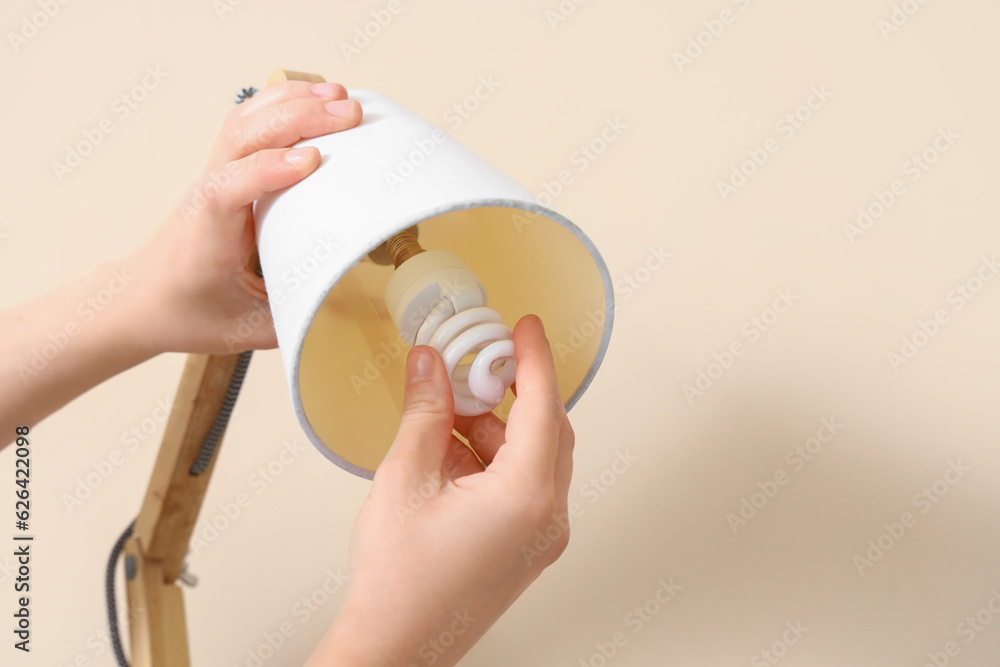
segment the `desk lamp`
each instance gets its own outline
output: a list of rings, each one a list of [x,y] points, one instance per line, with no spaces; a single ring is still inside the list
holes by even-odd
[[[524,314],[535,313],[543,320],[554,354],[560,394],[569,410],[593,380],[608,345],[614,308],[611,278],[597,249],[578,227],[435,126],[380,94],[352,89],[348,94],[361,102],[365,116],[357,128],[297,143],[318,148],[323,158],[317,170],[297,185],[257,200],[254,214],[260,267],[263,276],[295,415],[309,439],[325,457],[349,472],[370,479],[393,441],[402,408],[406,353],[413,344],[429,344],[442,353],[452,381],[457,415],[476,415],[492,411],[505,421],[514,398],[508,390],[515,373],[510,327]],[[189,355],[140,514],[114,547],[107,574],[112,641],[119,664],[124,664],[114,604],[114,573],[119,553],[124,550],[133,666],[138,667],[187,667],[189,663],[182,597],[178,581],[191,583],[183,562],[216,457],[217,449],[251,355]],[[322,82],[317,75],[277,70],[267,85],[291,79]]]

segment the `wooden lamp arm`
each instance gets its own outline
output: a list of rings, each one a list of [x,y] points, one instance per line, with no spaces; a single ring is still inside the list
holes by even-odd
[[[218,447],[202,473],[194,475],[191,470],[222,406],[239,360],[240,354],[217,355],[189,354],[140,512],[132,534],[125,544],[126,574],[132,667],[190,667],[181,588],[177,584],[218,453]],[[267,86],[290,80],[325,82],[317,75],[276,69],[268,79]],[[249,266],[259,272],[259,262],[255,251]]]

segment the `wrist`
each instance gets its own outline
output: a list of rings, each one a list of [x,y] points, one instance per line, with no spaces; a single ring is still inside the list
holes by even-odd
[[[141,259],[133,255],[121,260],[114,260],[103,263],[89,276],[87,292],[77,309],[84,321],[92,321],[102,332],[97,338],[105,343],[108,348],[105,352],[127,368],[147,360],[164,351],[159,343],[155,330],[156,315],[155,311],[156,297],[150,294],[154,287],[143,273]]]
[[[113,376],[146,360],[155,354],[132,329],[134,294],[128,293],[133,289],[134,274],[119,263],[107,262],[88,274],[50,293],[5,312],[1,319],[5,334],[0,341],[0,368],[3,372],[0,393],[6,408],[22,423],[34,424],[86,391]]]
[[[470,599],[468,606],[450,604],[451,596],[444,592],[442,599],[427,591],[404,590],[407,585],[380,579],[376,587],[361,594],[363,583],[355,575],[341,611],[305,667],[409,667],[433,662],[436,667],[453,667],[519,594],[503,587],[490,598],[499,603],[484,610]]]
[[[305,667],[396,667],[396,663],[384,654],[377,638],[381,625],[377,619],[368,619],[362,609],[352,601],[348,593],[348,597],[330,628],[325,635],[306,663]]]

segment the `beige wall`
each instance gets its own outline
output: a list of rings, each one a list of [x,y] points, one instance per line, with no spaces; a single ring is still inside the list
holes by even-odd
[[[466,658],[465,665],[580,665],[621,630],[626,641],[609,664],[752,664],[797,621],[810,630],[788,650],[780,665],[921,665],[952,640],[960,651],[950,665],[984,665],[1000,652],[1000,618],[976,633],[961,625],[1000,589],[998,402],[1000,280],[989,281],[964,308],[950,292],[998,252],[998,6],[986,0],[928,2],[886,39],[877,24],[893,14],[891,2],[657,2],[590,0],[553,28],[545,17],[560,1],[487,3],[400,0],[403,10],[349,63],[339,47],[385,3],[244,1],[220,18],[211,0],[146,3],[77,0],[66,5],[16,53],[6,37],[1,52],[4,210],[0,216],[0,308],[33,297],[138,244],[162,221],[202,161],[236,90],[284,66],[385,93],[434,121],[535,192],[566,168],[574,179],[553,205],[583,227],[603,251],[616,281],[637,273],[657,247],[672,255],[633,295],[621,289],[614,338],[602,372],[572,415],[578,438],[573,499],[582,505],[570,549]],[[256,355],[206,501],[205,521],[244,491],[253,504],[189,564],[203,583],[186,595],[195,665],[243,665],[264,634],[290,619],[297,632],[266,665],[299,664],[336,613],[342,591],[307,618],[292,607],[344,564],[350,526],[369,485],[328,464],[308,445],[293,419],[276,351]],[[35,651],[27,661],[3,643],[2,664],[68,665],[80,656],[97,666],[113,664],[97,633],[103,633],[102,573],[107,550],[137,510],[163,426],[157,403],[173,396],[183,358],[165,356],[103,384],[39,426],[35,432]],[[152,432],[78,509],[68,513],[61,498],[123,442],[124,433],[146,426]],[[60,183],[50,165],[107,116],[115,130]],[[905,188],[887,212],[851,244],[843,227],[897,178]],[[681,73],[672,55],[725,8],[734,21]],[[916,522],[862,577],[853,559],[906,511]],[[910,362],[894,370],[887,357],[940,308],[949,319]],[[745,351],[704,394],[689,402],[682,389],[737,340]],[[725,202],[716,187],[747,154],[766,145],[778,150]],[[786,483],[735,535],[726,518],[777,472]],[[124,119],[111,105],[141,81],[148,65],[169,75]],[[456,129],[443,118],[449,108],[475,92],[480,76],[501,85]],[[600,133],[608,118],[628,126],[583,172],[573,153]],[[286,440],[308,447],[263,490],[249,477],[276,457]],[[671,578],[683,587],[648,623],[626,616]],[[778,121],[808,99],[814,86],[833,93],[792,136]],[[785,457],[832,418],[843,426],[811,461]],[[911,156],[933,146],[939,127],[959,135],[926,172],[906,169]],[[39,10],[35,0],[7,0],[0,12],[5,35]],[[752,319],[770,307],[780,289],[798,299],[754,340]],[[937,503],[913,497],[945,476],[951,460],[969,468]],[[13,451],[0,453],[1,488],[11,485]],[[8,582],[0,586],[0,613],[7,618],[15,600]],[[590,478],[615,481],[601,494]],[[635,462],[609,473],[619,455]]]

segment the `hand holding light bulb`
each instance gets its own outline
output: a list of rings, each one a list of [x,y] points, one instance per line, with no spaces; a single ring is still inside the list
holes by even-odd
[[[552,353],[538,317],[526,316],[512,331],[517,363],[517,394],[506,424],[490,412],[477,417],[455,417],[450,383],[442,357],[430,347],[416,346],[408,356],[403,415],[395,442],[376,472],[370,492],[357,518],[350,546],[351,581],[341,613],[305,666],[384,667],[427,663],[431,655],[437,667],[453,666],[542,571],[559,557],[568,543],[567,500],[572,468],[574,436],[558,390]],[[453,427],[467,437],[475,455],[453,434]],[[552,538],[546,548],[538,549],[538,532]],[[407,503],[413,494],[419,494],[422,504],[413,510]]]

